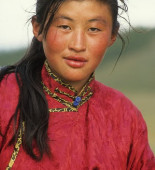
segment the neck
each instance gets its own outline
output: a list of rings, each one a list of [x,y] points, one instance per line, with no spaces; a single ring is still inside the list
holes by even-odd
[[[74,82],[66,82],[69,83],[73,88],[74,86],[74,88],[78,93],[79,94],[84,86],[87,82],[89,78],[87,78],[87,79]]]
[[[87,86],[92,79],[93,78],[93,74],[91,78],[90,77],[91,75],[88,77],[82,80],[77,81],[73,81],[62,79],[64,78],[60,76],[52,69],[51,69],[47,62],[48,61],[45,61],[45,65],[46,69],[47,70],[49,74],[53,74],[57,77],[61,79],[64,83],[71,85],[77,92],[79,94],[83,88],[86,88],[84,86],[86,85]]]

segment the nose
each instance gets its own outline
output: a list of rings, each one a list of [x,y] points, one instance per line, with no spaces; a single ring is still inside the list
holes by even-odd
[[[79,30],[75,30],[77,31],[74,31],[71,37],[69,44],[69,49],[76,52],[81,52],[86,50],[86,40],[84,31]]]

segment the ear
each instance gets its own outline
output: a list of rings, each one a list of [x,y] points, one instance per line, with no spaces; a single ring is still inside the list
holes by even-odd
[[[33,33],[34,35],[38,40],[39,41],[41,42],[43,40],[43,36],[44,35],[40,34],[39,35],[40,25],[37,21],[37,20],[36,16],[33,16],[32,19],[31,24],[32,22]]]
[[[120,26],[119,22],[117,21],[116,25],[114,29],[113,31],[112,29],[111,41],[110,39],[109,48],[112,44],[113,45],[117,38],[118,33]]]
[[[114,44],[115,40],[116,42],[117,35],[112,35],[109,43],[109,47]]]

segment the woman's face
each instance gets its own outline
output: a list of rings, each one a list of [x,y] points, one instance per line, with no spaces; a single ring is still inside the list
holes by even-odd
[[[33,26],[35,35],[39,41],[42,41],[45,55],[52,70],[58,76],[72,85],[77,89],[81,87],[89,78],[101,61],[107,48],[112,45],[116,37],[112,35],[112,18],[110,10],[107,5],[102,3],[95,0],[85,0],[81,1],[71,0],[66,0],[61,6],[55,16],[53,21],[48,30],[46,38],[44,38],[42,34],[37,37],[37,28],[34,22]]]

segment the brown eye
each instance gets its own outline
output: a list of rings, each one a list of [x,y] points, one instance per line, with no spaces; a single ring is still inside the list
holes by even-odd
[[[60,28],[64,30],[71,30],[71,28],[67,25],[61,25],[57,27]]]
[[[102,31],[100,29],[94,27],[87,29],[91,32],[97,32]]]

